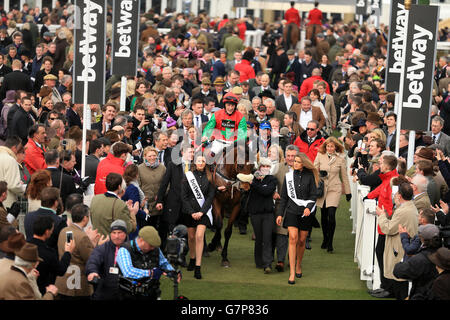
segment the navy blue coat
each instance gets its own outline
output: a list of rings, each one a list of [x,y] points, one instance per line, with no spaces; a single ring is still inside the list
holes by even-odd
[[[116,300],[119,298],[118,294],[119,290],[118,285],[118,274],[110,274],[110,268],[114,266],[116,247],[111,241],[109,241],[95,248],[94,248],[86,264],[86,277],[91,273],[96,273],[100,276],[100,280],[92,297],[93,300]]]

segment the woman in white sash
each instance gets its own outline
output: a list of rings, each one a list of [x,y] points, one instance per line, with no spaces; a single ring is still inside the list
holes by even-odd
[[[298,152],[295,157],[293,167],[294,171],[290,172],[286,174],[281,192],[280,204],[278,208],[276,223],[280,226],[284,215],[283,227],[288,228],[289,238],[289,255],[290,273],[288,283],[295,284],[295,277],[302,278],[302,269],[301,265],[305,248],[306,238],[312,227],[313,217],[317,195],[317,186],[319,179],[318,171],[305,153]]]
[[[201,280],[201,272],[200,270],[204,244],[204,237],[206,226],[212,225],[212,204],[215,193],[215,187],[209,182],[205,168],[206,164],[206,157],[199,155],[195,160],[193,167],[186,175],[182,182],[181,195],[183,212],[189,216],[186,220],[186,225],[188,229],[188,240],[190,260],[187,270],[190,271],[194,270],[194,277]]]

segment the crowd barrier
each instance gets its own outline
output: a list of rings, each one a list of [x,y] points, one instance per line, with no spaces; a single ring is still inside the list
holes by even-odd
[[[353,222],[352,233],[355,234],[354,261],[360,270],[360,280],[367,282],[367,288],[375,290],[380,288],[380,270],[378,266],[378,262],[376,257],[375,250],[378,237],[377,227],[378,223],[375,211],[376,205],[376,201],[372,199],[363,200],[370,191],[369,187],[362,185],[357,182],[353,182],[351,176],[349,176],[352,195],[351,206],[350,210],[351,212],[350,218]],[[349,164],[352,162],[352,159],[347,159]]]

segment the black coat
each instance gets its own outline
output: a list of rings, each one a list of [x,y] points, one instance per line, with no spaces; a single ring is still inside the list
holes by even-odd
[[[44,260],[40,262],[37,268],[39,272],[39,276],[37,282],[39,289],[42,294],[45,294],[47,286],[51,284],[55,284],[56,276],[63,276],[66,272],[71,260],[71,255],[69,252],[65,252],[59,261],[58,256],[58,251],[55,249],[50,247],[43,241],[39,239],[33,238],[27,241],[34,244],[38,246],[38,253],[40,258]]]
[[[41,208],[35,211],[30,212],[25,216],[24,225],[25,231],[25,235],[28,242],[33,238],[33,226],[35,221],[40,217],[48,216],[52,218],[54,222],[54,229],[52,234],[46,242],[49,247],[57,251],[58,249],[58,240],[61,230],[67,226],[67,224],[65,220],[48,209]]]
[[[435,253],[436,249],[423,248],[415,255],[406,261],[404,262],[397,263],[394,267],[393,273],[395,277],[405,279],[412,281],[412,287],[409,296],[411,300],[418,299],[422,300],[426,295],[434,280],[438,275],[438,273],[433,262],[428,259],[428,255]]]
[[[181,210],[182,206],[181,189],[181,182],[185,176],[182,163],[177,165],[172,162],[170,162],[167,167],[165,174],[160,185],[157,197],[157,203],[164,203],[163,210],[163,218],[170,224],[176,224],[180,217]],[[170,183],[170,186],[166,197],[166,190]]]
[[[363,169],[358,169],[357,174],[358,178],[362,185],[366,185],[370,187],[370,191],[374,190],[377,187],[382,183],[381,179],[379,177],[380,171],[379,169],[375,171],[371,174],[369,174]]]
[[[22,90],[26,92],[33,92],[33,88],[32,81],[29,75],[19,70],[15,70],[5,75],[0,91],[0,100],[3,100],[6,96],[6,92],[9,90]]]
[[[110,267],[114,267],[114,262],[116,247],[110,240],[102,245],[94,248],[86,264],[86,276],[92,273],[97,273],[100,278],[98,285],[95,289],[92,299],[95,300],[115,300],[119,298],[118,294],[119,294],[118,282],[119,276],[115,274],[110,274]]]
[[[272,175],[267,175],[261,180],[255,178],[251,184],[247,209],[250,215],[259,214],[274,213],[275,209],[273,199],[273,195],[276,189],[278,182],[276,178]]]
[[[52,75],[58,76],[58,74],[55,68],[52,68],[49,73],[45,72],[44,68],[40,70],[36,73],[34,85],[34,92],[37,93],[39,92],[41,88],[44,83],[44,77],[49,74],[54,74]]]
[[[308,169],[304,168],[302,172],[295,170],[294,173],[294,185],[296,193],[297,198],[303,200],[311,200],[315,202],[317,198],[317,187],[315,181],[314,174]],[[303,214],[305,207],[299,207],[294,201],[289,198],[287,191],[286,180],[286,176],[284,179],[283,185],[280,196],[281,196],[280,203],[277,214],[279,216],[284,216],[286,212],[292,214],[299,215]],[[307,206],[311,212],[315,204],[316,203],[309,203]]]
[[[8,123],[8,135],[11,136],[17,135],[22,139],[22,143],[25,147],[28,141],[28,133],[29,129],[34,123],[33,119],[30,113],[26,111],[21,107],[18,107],[12,118],[11,122]]]
[[[134,145],[138,143],[139,142],[139,138],[140,136],[140,141],[142,145],[142,149],[153,144],[153,134],[157,129],[155,126],[154,122],[152,120],[140,130],[138,128],[140,121],[134,117],[133,117],[132,121],[133,123],[133,127],[131,137],[133,144]]]
[[[81,129],[82,129],[82,125],[80,116],[71,108],[68,108],[66,112],[66,118],[68,122],[68,127],[77,126]],[[92,125],[92,129],[94,129],[94,125]]]
[[[201,212],[205,215],[211,207],[214,198],[215,192],[215,187],[207,180],[206,169],[202,172],[195,170],[193,172],[195,178],[203,194],[205,201],[201,208],[198,203],[192,190],[186,177],[183,178],[181,192],[183,213],[190,215],[196,212]]]
[[[85,176],[86,176],[90,177],[91,183],[95,183],[97,168],[100,161],[97,157],[91,154],[86,156],[86,161]]]
[[[61,189],[60,190],[60,196],[64,204],[66,203],[66,200],[69,195],[73,193],[81,193],[81,190],[78,190],[75,185],[73,178],[69,175],[64,173],[62,175],[62,180],[61,179],[61,168],[58,169],[54,168],[47,168],[51,175],[53,188],[54,187]],[[61,184],[60,181],[61,181],[63,182]]]

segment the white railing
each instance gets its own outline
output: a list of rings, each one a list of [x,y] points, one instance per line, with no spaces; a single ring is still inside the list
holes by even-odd
[[[355,237],[354,260],[357,263],[360,270],[360,280],[367,281],[369,289],[380,289],[380,272],[375,252],[376,245],[378,237],[377,226],[377,217],[375,213],[376,201],[372,199],[363,200],[369,192],[369,187],[356,183],[350,182],[354,201],[351,202],[351,208]]]

